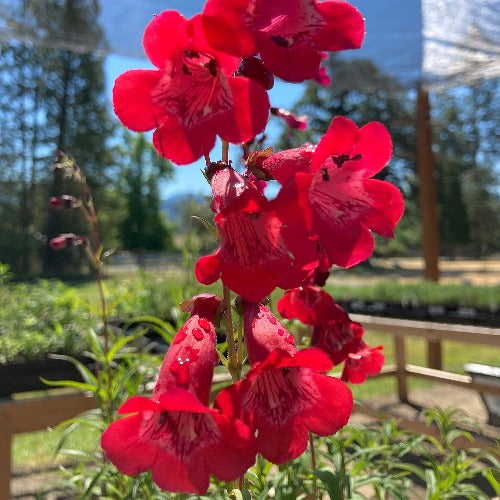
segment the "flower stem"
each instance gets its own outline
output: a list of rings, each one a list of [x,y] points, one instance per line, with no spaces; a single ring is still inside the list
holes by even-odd
[[[314,499],[317,499],[318,497],[317,479],[315,474],[313,473],[316,469],[316,462],[313,433],[309,432],[309,441],[311,460],[311,466],[313,474],[313,495]]]
[[[222,144],[222,162],[226,164],[226,165],[229,164],[229,145],[228,141],[224,141],[223,139]]]
[[[231,293],[229,288],[223,283],[223,298],[225,306],[226,337],[228,346],[228,368],[234,383],[240,379],[240,367],[238,367],[236,345],[235,346],[231,302]]]
[[[209,154],[205,154],[204,156],[206,167],[209,167],[211,163],[211,160]]]

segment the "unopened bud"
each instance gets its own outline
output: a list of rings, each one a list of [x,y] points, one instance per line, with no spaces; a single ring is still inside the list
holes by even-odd
[[[307,126],[308,116],[304,115],[298,116],[287,110],[283,108],[279,108],[271,107],[270,112],[275,116],[282,118],[290,128],[295,129],[301,130],[305,130]]]
[[[266,69],[260,59],[252,56],[253,57],[244,57],[241,62],[235,74],[237,76],[243,76],[251,79],[262,85],[267,90],[273,89],[274,83],[274,75]]]
[[[55,208],[74,208],[79,206],[81,202],[73,196],[69,195],[63,195],[59,197],[51,197],[49,201],[50,205]]]
[[[50,247],[54,250],[62,250],[74,246],[83,245],[87,245],[87,238],[83,236],[78,236],[73,233],[66,233],[58,235],[57,237],[51,239],[49,243]]]
[[[330,82],[330,78],[326,72],[326,70],[324,67],[320,67],[315,77],[315,80],[322,85],[327,86]]]

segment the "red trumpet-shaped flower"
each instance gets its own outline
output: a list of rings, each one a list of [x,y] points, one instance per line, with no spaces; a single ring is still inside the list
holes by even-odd
[[[275,202],[284,226],[290,234],[307,232],[312,240],[317,241],[318,246],[324,253],[330,265],[335,264],[346,268],[356,265],[370,256],[373,250],[374,242],[371,230],[386,237],[392,237],[395,226],[403,214],[404,204],[400,191],[388,182],[370,178],[381,170],[389,161],[392,151],[392,143],[388,132],[383,125],[377,122],[372,122],[358,129],[353,122],[343,117],[336,117],[316,148],[312,146],[305,146],[275,154],[264,160],[261,169],[284,185]]]
[[[383,346],[370,347],[361,339],[365,331],[360,324],[352,321],[346,311],[336,304],[331,296],[318,287],[307,286],[287,291],[277,304],[278,310],[282,316],[288,319],[297,319],[306,324],[314,326],[311,345],[322,349],[329,357],[335,365],[345,362],[341,379],[356,384],[364,382],[369,374],[373,376],[380,372],[384,362],[384,357],[381,351]]]
[[[212,191],[214,196],[212,208],[216,215],[215,219],[220,237],[220,246],[213,254],[200,258],[196,264],[195,272],[198,280],[204,284],[209,284],[220,278],[227,286],[247,300],[252,302],[259,301],[276,287],[288,288],[299,285],[308,275],[307,264],[316,257],[315,245],[304,237],[298,240],[291,238],[285,240],[282,236],[282,222],[277,213],[270,209],[270,204],[255,184],[229,167],[215,173],[211,182]]]
[[[324,311],[322,318],[317,321],[314,327],[311,341],[311,345],[321,348],[329,357],[335,365],[345,362],[341,379],[357,384],[364,382],[368,375],[376,375],[382,368],[385,359],[381,352],[382,346],[371,348],[362,340],[364,330],[360,323],[352,321],[346,311],[333,302],[328,312]]]
[[[216,135],[231,143],[241,143],[249,140],[264,129],[268,117],[269,103],[266,91],[260,84],[246,77],[234,75],[238,68],[241,59],[214,50],[206,41],[201,30],[201,15],[187,20],[175,11],[166,11],[152,19],[145,31],[143,41],[146,54],[158,70],[130,70],[118,77],[113,90],[114,111],[125,126],[139,132],[155,129],[153,140],[159,154],[179,164],[188,164],[209,153],[215,143]]]
[[[342,380],[347,381],[353,384],[360,384],[364,382],[368,376],[373,376],[379,373],[383,366],[385,360],[384,355],[380,352],[383,347],[381,346],[371,347],[367,345],[360,339],[355,352],[349,353],[345,361],[342,376]]]
[[[347,2],[335,0],[321,2],[313,0],[227,0],[208,0],[204,9],[204,27],[207,38],[214,47],[239,56],[251,56],[259,53],[267,69],[285,80],[297,82],[307,79],[321,79],[322,73],[318,74],[323,51],[337,51],[347,49],[359,48],[364,37],[364,23],[361,14]]]
[[[248,427],[240,421],[208,407],[210,385],[216,357],[214,317],[220,306],[220,299],[212,295],[205,294],[194,298],[188,305],[191,310],[191,316],[176,336],[163,362],[158,381],[151,399],[140,396],[131,397],[119,410],[119,414],[130,414],[112,423],[102,435],[101,444],[107,456],[122,473],[133,475],[151,469],[154,482],[162,489],[171,491],[202,494],[208,489],[210,473],[224,481],[233,480],[240,476],[254,463],[256,450],[254,439]]]
[[[335,306],[332,297],[319,287],[308,286],[287,290],[276,305],[280,315],[288,319],[297,319],[307,325],[316,325],[329,314],[331,308]]]
[[[256,432],[258,451],[267,459],[278,465],[299,456],[306,450],[309,431],[322,436],[333,434],[349,420],[353,403],[351,392],[341,380],[320,373],[331,369],[332,363],[320,349],[311,348],[297,352],[293,338],[265,307],[259,304],[244,304],[244,321],[245,341],[252,366],[245,379],[221,392],[215,403],[226,414],[242,418]]]

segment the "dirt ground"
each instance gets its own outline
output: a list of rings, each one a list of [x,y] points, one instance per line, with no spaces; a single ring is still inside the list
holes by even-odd
[[[356,284],[380,281],[390,279],[400,283],[414,283],[422,280],[424,265],[423,259],[418,257],[400,257],[396,258],[374,258],[370,259],[373,269],[372,273],[350,272],[334,267],[330,279],[342,283],[346,282]],[[452,260],[441,258],[439,262],[440,278],[440,283],[447,284],[467,284],[473,286],[500,286],[500,258],[495,258],[480,260],[466,260],[462,259]]]

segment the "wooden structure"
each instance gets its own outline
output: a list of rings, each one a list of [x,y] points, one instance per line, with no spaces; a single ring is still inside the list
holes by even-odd
[[[12,438],[15,434],[38,431],[53,427],[68,419],[72,418],[85,411],[95,408],[94,398],[90,396],[79,394],[67,394],[54,396],[36,397],[17,400],[10,398],[0,398],[0,500],[8,500],[10,496],[11,456]]]
[[[457,386],[500,396],[500,386],[472,381],[470,376],[457,374],[431,368],[411,365],[406,362],[405,342],[408,337],[422,338],[432,342],[448,341],[487,345],[492,348],[500,348],[500,329],[426,322],[360,315],[350,315],[353,320],[362,323],[366,330],[388,333],[394,336],[396,365],[385,367],[380,376],[395,376],[397,380],[397,390],[399,399],[403,402],[408,402],[408,377],[415,377]],[[82,394],[61,395],[17,400],[9,398],[0,399],[0,500],[8,499],[10,495],[11,447],[12,438],[14,434],[45,429],[93,408],[95,403],[91,396]],[[400,427],[435,435],[436,429],[426,427],[424,423],[398,419]],[[390,417],[390,414],[371,409],[357,404],[354,410],[379,417]],[[487,441],[476,440],[473,446],[491,446]],[[228,377],[218,376],[216,382],[221,382]]]

